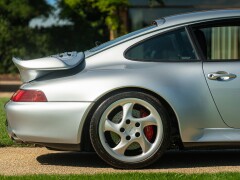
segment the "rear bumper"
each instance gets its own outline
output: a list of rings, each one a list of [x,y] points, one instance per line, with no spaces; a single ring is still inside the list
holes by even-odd
[[[86,117],[87,113],[91,106],[92,102],[40,102],[36,103],[26,102],[15,102],[9,101],[5,106],[7,117],[7,126],[9,136],[18,142],[27,142],[43,144],[43,143],[50,144],[80,144],[80,139],[85,117]]]
[[[8,122],[6,119],[6,124],[7,130],[9,137],[17,143],[25,143],[23,141],[16,136],[16,134],[14,134],[11,128],[8,124]]]

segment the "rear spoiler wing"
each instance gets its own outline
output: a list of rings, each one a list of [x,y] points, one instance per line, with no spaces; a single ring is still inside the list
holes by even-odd
[[[79,64],[84,60],[84,53],[82,52],[65,52],[65,53],[54,55],[47,57],[29,60],[24,60],[17,58],[13,57],[13,61],[20,73],[21,79],[24,82],[28,82],[43,76],[49,73],[50,72],[58,70],[63,70],[70,69],[77,66]]]

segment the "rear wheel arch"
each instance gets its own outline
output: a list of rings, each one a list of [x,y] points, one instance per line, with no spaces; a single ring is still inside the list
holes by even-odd
[[[118,94],[122,92],[134,91],[144,93],[152,96],[158,100],[165,108],[171,121],[170,123],[171,125],[171,144],[173,145],[182,146],[182,143],[179,128],[179,123],[176,115],[173,109],[169,103],[163,98],[158,94],[150,90],[142,88],[136,87],[126,87],[118,89],[117,89],[107,93],[104,95],[98,98],[86,117],[83,127],[81,139],[81,149],[84,151],[94,151],[94,150],[91,143],[89,132],[90,125],[90,121],[94,113],[98,107],[104,100],[113,95]]]

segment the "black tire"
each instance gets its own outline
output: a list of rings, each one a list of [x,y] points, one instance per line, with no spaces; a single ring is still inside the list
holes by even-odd
[[[92,144],[97,154],[106,162],[112,166],[116,168],[123,169],[136,169],[145,167],[149,165],[158,160],[168,147],[170,140],[170,121],[167,113],[165,109],[161,103],[158,99],[148,94],[140,92],[130,91],[125,91],[127,92],[122,92],[112,95],[104,100],[96,110],[91,120],[90,125],[90,136]],[[127,162],[121,159],[118,159],[112,156],[104,147],[100,138],[99,127],[101,118],[108,107],[114,103],[118,101],[127,98],[133,98],[142,100],[152,105],[155,109],[161,119],[162,130],[161,137],[161,143],[154,152],[144,159],[140,161]]]

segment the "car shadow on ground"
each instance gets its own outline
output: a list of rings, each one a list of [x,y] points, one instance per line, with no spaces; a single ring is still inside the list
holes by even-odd
[[[105,162],[100,159],[96,153],[75,152],[74,152],[59,152],[55,153],[45,154],[37,157],[37,161],[43,165],[53,165],[66,166],[85,167],[94,167],[99,168],[97,167],[105,168],[109,167]]]
[[[147,168],[152,169],[167,169],[188,168],[204,167],[223,166],[240,166],[240,150],[222,150],[194,151],[170,151],[164,154],[157,162]],[[37,157],[37,161],[43,165],[55,165],[64,166],[85,167],[90,167],[109,168],[110,166],[108,165],[98,157],[96,153],[88,153],[66,152],[55,153],[45,154]]]
[[[205,167],[226,166],[240,166],[240,150],[193,150],[189,150],[187,151],[171,151],[167,153],[160,159],[154,164],[149,167],[149,168],[154,169],[167,169],[188,168]]]

